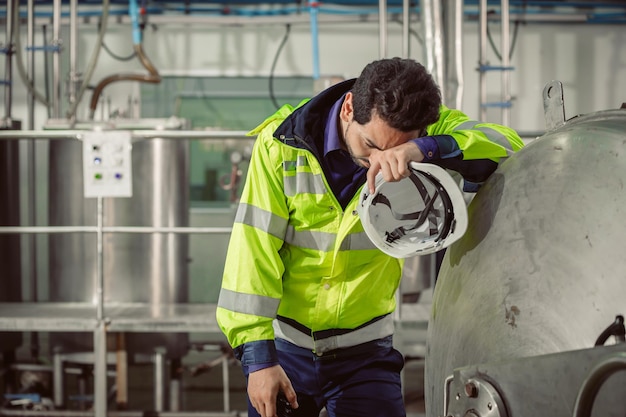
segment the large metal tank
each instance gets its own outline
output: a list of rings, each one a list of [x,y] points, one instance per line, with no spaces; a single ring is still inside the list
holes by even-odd
[[[626,313],[626,259],[623,242],[626,232],[626,110],[610,110],[577,117],[534,141],[504,162],[479,191],[469,207],[469,228],[463,238],[447,250],[435,288],[429,325],[425,374],[426,416],[443,416],[445,379],[457,368],[592,347],[604,329],[615,321],[616,315]]]
[[[20,184],[19,165],[19,142],[15,140],[0,140],[0,226],[20,226],[20,196],[19,189]],[[14,302],[22,300],[21,289],[21,265],[20,236],[13,234],[0,234],[0,302]],[[14,356],[14,350],[20,347],[22,342],[22,334],[18,332],[0,332],[1,343],[0,354]]]
[[[104,305],[119,303],[147,303],[152,305],[188,302],[188,235],[171,233],[106,233],[103,239]],[[184,227],[189,225],[188,158],[188,144],[186,140],[166,139],[147,139],[132,144],[132,198],[104,197],[103,202],[104,226],[127,226]],[[94,302],[96,295],[97,271],[96,233],[50,234],[49,262],[50,300],[57,302]],[[82,143],[71,140],[50,140],[49,225],[96,225],[97,217],[96,198],[83,198]],[[153,353],[156,347],[164,347],[168,358],[181,358],[188,351],[188,335],[179,333],[167,334],[130,333],[126,337],[126,348],[131,353]],[[64,352],[87,352],[93,350],[92,335],[52,333],[50,347]],[[172,122],[157,118],[116,124],[116,128],[125,130],[162,129]]]

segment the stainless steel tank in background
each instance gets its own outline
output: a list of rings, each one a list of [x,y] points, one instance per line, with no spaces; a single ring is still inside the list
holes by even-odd
[[[20,182],[19,161],[19,140],[0,140],[0,226],[20,226],[20,197],[19,186]],[[0,302],[16,302],[22,300],[21,288],[21,261],[20,236],[15,234],[0,234]],[[0,332],[0,353],[14,356],[15,350],[22,345],[22,334],[18,332]]]
[[[430,254],[428,255],[411,257],[405,260],[400,288],[403,302],[408,303],[417,302],[425,290],[431,289],[435,283],[437,264],[437,258],[436,254]]]
[[[103,240],[104,304],[125,303],[169,304],[188,302],[188,235],[169,233],[106,233]],[[166,139],[148,139],[132,144],[132,198],[103,198],[104,226],[139,226],[184,227],[189,225],[188,144],[186,140]],[[56,302],[93,302],[96,296],[97,252],[95,233],[50,234],[49,262],[50,300]],[[49,221],[51,226],[96,225],[96,198],[83,198],[82,143],[70,140],[50,140]],[[165,334],[134,333],[126,335],[126,348],[131,353],[153,353],[157,347],[166,348],[166,357],[179,358],[188,352],[188,335],[183,333]],[[56,351],[69,352],[87,352],[93,350],[92,335],[52,333],[50,337],[50,347]],[[138,121],[124,126],[123,130],[160,129],[165,121],[153,119]]]
[[[603,330],[626,312],[626,257],[623,244],[626,233],[626,110],[610,110],[577,117],[534,141],[504,162],[479,191],[469,207],[469,229],[461,240],[447,249],[435,288],[428,333],[425,378],[426,416],[443,416],[445,379],[457,368],[472,365],[593,347]]]

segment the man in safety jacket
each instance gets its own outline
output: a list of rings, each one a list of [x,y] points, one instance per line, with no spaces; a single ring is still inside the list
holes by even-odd
[[[324,406],[330,416],[365,416],[396,417],[405,415],[400,380],[403,358],[391,345],[394,326],[391,314],[397,306],[395,296],[402,273],[402,261],[380,252],[367,237],[356,210],[360,189],[365,185],[373,191],[374,178],[379,171],[388,182],[407,177],[409,161],[434,163],[463,175],[465,191],[476,191],[504,158],[524,146],[518,135],[507,127],[470,120],[465,114],[442,106],[438,87],[422,65],[412,60],[395,58],[375,61],[367,65],[357,80],[348,80],[331,87],[295,108],[286,104],[250,133],[257,136],[232,231],[217,311],[218,322],[241,363],[248,381],[248,416],[274,417],[281,407],[290,407],[291,416],[317,416]]]

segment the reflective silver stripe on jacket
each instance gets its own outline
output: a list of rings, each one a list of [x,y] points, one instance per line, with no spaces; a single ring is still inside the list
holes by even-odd
[[[235,223],[239,223],[254,227],[282,240],[287,243],[302,248],[316,250],[327,252],[333,250],[337,235],[334,233],[330,233],[319,231],[298,231],[292,226],[288,224],[288,220],[263,209],[250,204],[240,203],[234,219]],[[343,241],[339,250],[343,251],[350,250],[362,250],[377,249],[365,232],[361,232],[348,235]],[[307,175],[311,176],[311,174],[302,174]]]
[[[370,239],[365,232],[361,232],[348,235],[342,243],[340,250],[364,250],[377,249],[377,248]]]
[[[284,241],[290,244],[301,248],[317,250],[327,252],[332,250],[336,239],[336,234],[317,231],[296,231],[293,226],[288,226]]]
[[[299,193],[318,194],[323,194],[327,193],[327,189],[322,178],[322,174],[314,174],[310,172],[296,172],[295,175],[284,175],[284,191],[287,196],[292,197]],[[287,172],[297,171],[297,167],[304,167],[309,166],[307,158],[301,155],[297,157],[296,161],[283,161],[283,170]]]
[[[271,235],[283,240],[287,228],[288,220],[263,209],[244,203],[240,203],[235,218],[234,222],[245,224],[256,228],[266,232]]]
[[[237,292],[222,288],[218,300],[217,306],[234,312],[272,318],[276,317],[280,299],[259,295]]]
[[[296,161],[283,161],[283,169],[286,171],[294,171],[296,170],[298,166],[309,166],[307,157],[303,155],[300,155],[296,156]]]
[[[342,335],[331,336],[323,339],[315,340],[310,336],[284,322],[278,320],[274,320],[273,325],[275,337],[284,339],[296,345],[310,350],[318,354],[321,354],[336,349],[349,347],[353,346],[392,335],[394,330],[394,323],[392,315],[387,315],[381,319],[366,326]]]
[[[293,176],[284,176],[284,189],[285,195],[292,197],[298,194],[306,193],[309,194],[325,194],[327,190],[322,178],[322,174],[313,174],[309,172],[298,172]]]
[[[511,144],[505,135],[490,127],[476,127],[480,122],[473,120],[469,120],[459,125],[454,128],[455,131],[462,130],[476,130],[484,133],[486,137],[495,143],[505,148],[508,157],[514,153]]]
[[[328,233],[317,231],[297,231],[291,226],[289,226],[286,233],[284,242],[301,248],[328,252],[334,249],[334,246],[337,235],[333,233]],[[363,250],[376,249],[376,247],[364,232],[347,235],[341,244],[340,251],[355,250]]]

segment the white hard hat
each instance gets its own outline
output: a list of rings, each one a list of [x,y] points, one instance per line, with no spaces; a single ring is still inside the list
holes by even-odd
[[[363,189],[357,209],[365,231],[370,239],[380,250],[393,257],[402,258],[433,253],[447,247],[460,238],[467,231],[468,217],[466,204],[458,183],[442,168],[433,164],[412,162],[409,166],[412,175],[397,182],[386,182],[380,173],[376,176],[375,191],[371,196],[366,185]]]

